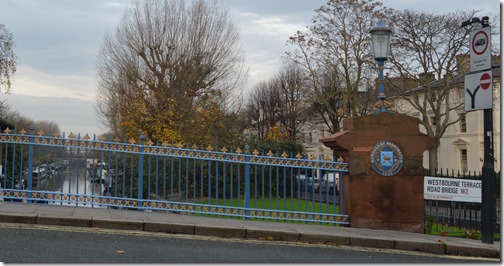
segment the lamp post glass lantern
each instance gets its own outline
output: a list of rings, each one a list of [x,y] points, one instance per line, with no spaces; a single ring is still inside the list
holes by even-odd
[[[370,31],[374,56],[375,60],[378,62],[379,78],[379,93],[378,97],[381,102],[381,108],[374,112],[383,112],[387,111],[385,104],[385,98],[383,77],[383,73],[384,63],[387,59],[389,51],[390,41],[390,37],[392,33],[392,30],[380,20]]]

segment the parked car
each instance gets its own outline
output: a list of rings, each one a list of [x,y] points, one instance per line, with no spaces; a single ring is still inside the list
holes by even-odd
[[[307,186],[303,185],[302,189],[308,188],[307,189],[307,191],[310,192],[315,191],[313,192],[318,192],[320,188],[320,183],[321,180],[317,177],[308,177],[306,178],[306,182]]]
[[[330,195],[334,193],[334,189],[336,188],[336,194],[340,193],[339,192],[339,173],[335,172],[326,172],[322,177],[321,187],[323,192],[329,191]]]

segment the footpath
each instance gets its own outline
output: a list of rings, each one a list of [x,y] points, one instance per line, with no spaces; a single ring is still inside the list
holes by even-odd
[[[254,221],[220,218],[215,218],[191,215],[154,212],[99,208],[92,208],[8,202],[0,202],[0,223],[17,223],[47,225],[90,227],[113,229],[135,230],[176,234],[186,234],[210,236],[226,238],[257,239],[273,241],[285,241],[328,244],[333,245],[352,246],[425,252],[442,255],[494,258],[501,258],[500,243],[486,244],[479,240],[395,231],[315,225],[259,221]]]

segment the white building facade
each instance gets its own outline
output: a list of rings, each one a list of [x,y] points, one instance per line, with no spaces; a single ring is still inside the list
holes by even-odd
[[[464,111],[464,88],[463,83],[453,87],[450,96],[450,104],[458,105],[462,103],[461,107],[450,111],[450,122],[459,121],[449,126],[448,127],[440,140],[440,145],[438,149],[438,159],[437,168],[443,170],[444,174],[448,171],[462,174],[467,173],[479,175],[482,169],[484,157],[484,134],[483,130],[484,124],[484,110],[478,110],[467,112]],[[493,75],[493,141],[494,163],[494,170],[499,173],[501,166],[501,99],[500,76]],[[414,117],[421,119],[420,113],[409,105],[405,100],[395,100],[396,110],[401,113],[405,113]],[[429,166],[429,155],[427,150],[424,154],[423,165],[427,170]],[[433,116],[429,118],[431,124],[438,123]],[[426,129],[420,124],[420,131],[425,133]]]

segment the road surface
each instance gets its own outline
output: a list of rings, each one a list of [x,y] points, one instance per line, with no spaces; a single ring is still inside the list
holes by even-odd
[[[3,241],[0,241],[0,261],[7,263],[388,263],[495,263],[499,260],[441,256],[414,252],[385,250],[310,244],[236,239],[225,239],[212,237],[119,230],[113,230],[94,228],[84,228],[17,224],[0,224],[0,233]]]

